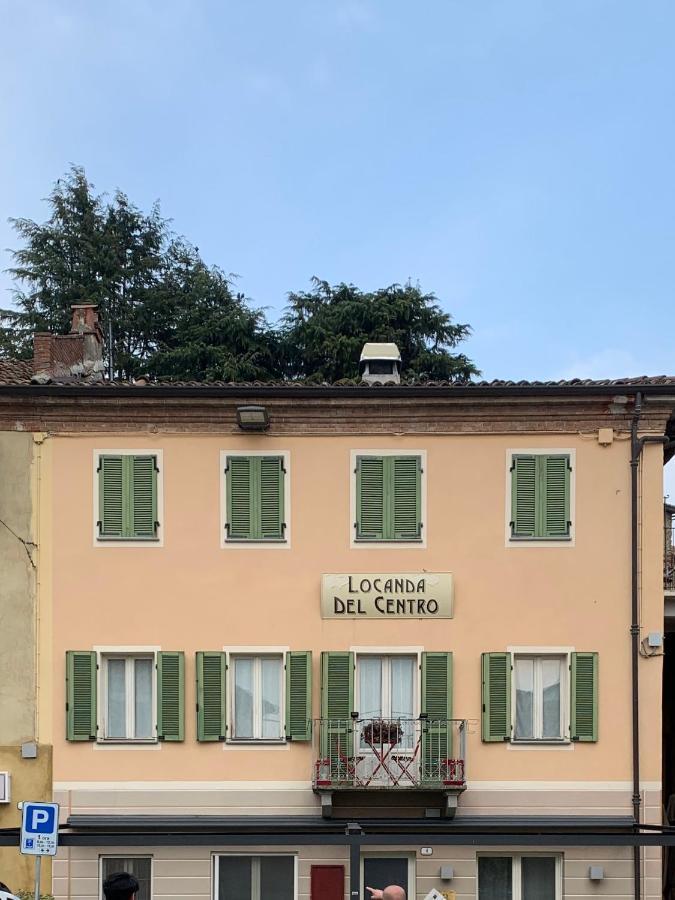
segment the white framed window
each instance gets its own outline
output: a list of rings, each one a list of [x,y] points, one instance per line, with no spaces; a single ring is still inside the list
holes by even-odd
[[[414,738],[414,720],[418,714],[419,680],[419,658],[412,654],[384,654],[368,653],[356,655],[356,705],[360,719],[366,722],[380,719],[403,720],[403,738],[399,744],[399,750],[412,745]]]
[[[510,548],[521,547],[574,547],[576,538],[576,451],[572,448],[509,448],[505,452],[505,546]]]
[[[284,672],[283,655],[279,653],[253,654],[249,653],[233,653],[229,655],[230,707],[231,711],[230,732],[232,741],[257,741],[280,742],[284,740]]]
[[[105,741],[127,741],[156,742],[156,674],[155,653],[151,651],[138,651],[133,653],[104,653],[100,654],[99,667],[102,702],[100,712],[99,733]]]
[[[568,703],[569,689],[568,684],[569,656],[565,654],[538,654],[516,653],[513,660],[514,675],[513,680],[513,741],[542,741],[551,742],[567,740],[569,716]]]
[[[285,550],[291,548],[291,451],[274,449],[258,450],[234,448],[220,451],[221,549],[235,550],[268,549]]]
[[[350,451],[350,496],[349,543],[350,549],[397,549],[425,549],[427,544],[427,451],[404,448],[396,450],[364,448]]]
[[[562,900],[562,854],[537,854],[533,853],[504,855],[492,854],[482,854],[477,857],[478,880],[478,900]]]
[[[135,900],[152,900],[152,856],[100,856],[99,861],[99,900],[105,900],[103,892],[103,883],[112,875],[125,872],[134,876],[139,884],[139,890]]]
[[[214,859],[214,900],[295,900],[297,893],[297,873],[296,856],[288,854],[243,855],[215,854]]]
[[[93,543],[95,547],[162,547],[164,543],[163,470],[163,451],[158,449],[145,449],[113,448],[109,449],[94,449],[93,454]]]

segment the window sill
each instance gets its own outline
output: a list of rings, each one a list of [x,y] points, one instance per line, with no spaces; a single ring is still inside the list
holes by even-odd
[[[287,538],[274,539],[257,539],[235,538],[225,538],[225,544],[230,545],[256,545],[263,546],[271,544],[287,544]]]
[[[127,537],[107,536],[97,536],[96,539],[97,543],[140,543],[138,544],[147,543],[156,543],[160,541],[159,536],[149,537],[135,537],[131,536]]]
[[[550,537],[546,536],[528,536],[510,535],[509,540],[514,543],[530,543],[534,542],[557,543],[567,543],[571,541],[572,537],[571,535]]]
[[[249,738],[243,739],[232,738],[226,740],[225,743],[230,746],[235,746],[239,745],[244,746],[254,746],[258,745],[269,746],[284,746],[288,742],[284,739],[253,739]]]
[[[513,739],[507,743],[512,747],[517,747],[521,746],[530,747],[561,747],[570,746],[574,743],[570,739],[566,738],[560,739]]]
[[[423,538],[410,538],[390,539],[368,538],[360,538],[358,537],[354,539],[354,544],[377,544],[375,545],[391,544],[396,545],[401,544],[424,544]]]
[[[156,738],[142,739],[110,738],[102,738],[104,739],[99,739],[94,743],[98,746],[123,746],[136,747],[140,746],[144,747],[155,746],[159,746],[160,742]]]

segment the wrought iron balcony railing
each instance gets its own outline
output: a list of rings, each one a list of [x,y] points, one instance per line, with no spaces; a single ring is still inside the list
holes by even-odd
[[[384,789],[411,789],[462,790],[465,786],[466,742],[467,720],[432,719],[428,717],[384,719],[380,718],[360,718],[354,713],[350,719],[321,719],[316,721],[314,732],[317,743],[313,783],[316,791]]]

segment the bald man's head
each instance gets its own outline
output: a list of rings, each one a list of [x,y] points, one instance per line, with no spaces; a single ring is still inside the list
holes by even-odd
[[[383,900],[406,900],[406,893],[404,889],[397,885],[390,885],[383,890]]]

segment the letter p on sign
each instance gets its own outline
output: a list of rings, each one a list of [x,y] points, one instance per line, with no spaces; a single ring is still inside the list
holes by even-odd
[[[49,809],[30,807],[30,822],[27,830],[34,832],[42,832],[40,833],[50,832],[53,828],[53,811]]]

